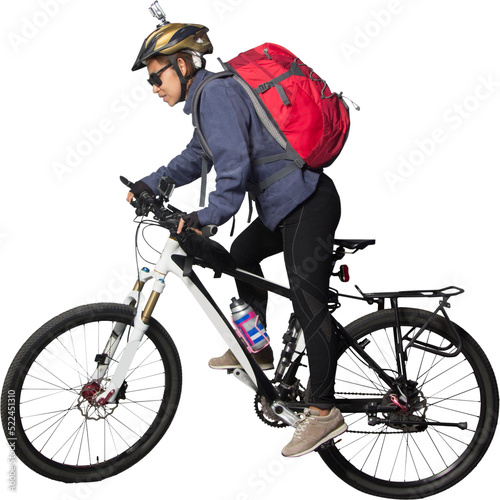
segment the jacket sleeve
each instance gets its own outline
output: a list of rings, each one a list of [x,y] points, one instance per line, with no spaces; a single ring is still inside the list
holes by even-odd
[[[213,154],[213,161],[216,174],[216,189],[209,194],[208,206],[198,212],[201,225],[213,224],[221,225],[230,219],[239,209],[245,197],[247,180],[251,169],[249,126],[251,116],[248,104],[233,86],[238,84],[229,79],[219,79],[207,84],[201,97],[200,106],[200,125],[206,140]]]
[[[140,180],[144,182],[153,190],[155,194],[159,194],[157,188],[161,177],[166,176],[171,177],[177,187],[189,184],[201,176],[201,157],[202,149],[195,133],[193,137],[182,153],[172,159],[167,166],[163,166],[154,172]],[[212,162],[208,159],[208,171],[212,166]]]

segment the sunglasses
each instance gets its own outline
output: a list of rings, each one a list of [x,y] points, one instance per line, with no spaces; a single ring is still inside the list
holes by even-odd
[[[161,73],[167,69],[172,65],[168,64],[156,72],[151,74],[147,80],[152,86],[155,85],[159,88],[162,84],[162,81],[160,77]]]

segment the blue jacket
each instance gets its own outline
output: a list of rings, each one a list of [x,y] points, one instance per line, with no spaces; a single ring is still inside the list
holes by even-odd
[[[202,225],[214,224],[222,225],[237,213],[245,197],[247,181],[258,184],[286,166],[290,160],[283,160],[252,167],[252,160],[284,152],[280,146],[264,127],[257,115],[249,98],[239,83],[230,78],[220,78],[208,83],[202,91],[200,102],[200,125],[206,140],[213,154],[216,176],[216,188],[208,196],[208,206],[197,212]],[[303,169],[294,171],[269,187],[257,197],[256,204],[257,211],[265,226],[271,230],[275,229],[282,219],[315,191],[319,177],[318,173]],[[170,176],[177,186],[183,186],[201,177],[201,147],[195,133],[192,139],[183,152],[171,160],[167,167],[163,166],[142,180],[156,193],[159,180],[163,176]],[[192,97],[197,85],[212,73],[199,69],[193,81],[184,106],[184,112],[189,115],[191,111]],[[213,165],[209,162],[209,170]]]

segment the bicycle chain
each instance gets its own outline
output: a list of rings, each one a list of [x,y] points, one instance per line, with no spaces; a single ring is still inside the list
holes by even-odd
[[[346,392],[337,392],[335,394],[346,395],[350,395],[369,396],[376,396],[380,397],[383,396],[382,394],[378,393],[364,393]]]
[[[401,434],[405,432],[421,432],[419,431],[357,431],[347,429],[346,433],[371,434]],[[359,396],[376,396],[380,397],[382,395],[379,393],[366,393],[344,392],[337,392],[336,394],[342,395]]]
[[[260,395],[256,395],[254,402],[256,412],[260,419],[269,426],[282,428],[288,426],[286,424],[275,417],[267,406],[264,398]],[[351,430],[347,429],[346,433],[369,434],[375,434],[379,435],[382,434],[386,435],[391,434],[402,434],[405,432],[421,432],[419,431],[361,431]],[[344,392],[338,392],[337,395],[362,396],[376,396],[380,397],[381,393],[366,393]],[[329,442],[321,446],[325,448],[334,444]],[[261,408],[257,407],[260,402]]]

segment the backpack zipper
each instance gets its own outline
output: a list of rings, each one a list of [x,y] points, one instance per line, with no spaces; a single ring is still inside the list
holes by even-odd
[[[344,99],[346,99],[351,102],[351,103],[358,112],[360,109],[360,107],[353,101],[349,98],[343,95],[343,92],[340,92],[340,94],[338,94],[338,98],[342,101],[344,101]],[[346,106],[348,105],[344,102],[344,103]]]

